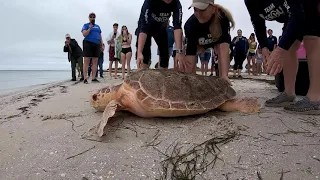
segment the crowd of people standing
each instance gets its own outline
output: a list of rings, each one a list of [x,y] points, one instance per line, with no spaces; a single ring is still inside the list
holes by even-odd
[[[138,68],[149,68],[151,60],[151,37],[155,40],[159,50],[159,60],[157,68],[162,69],[168,68],[171,51],[168,42],[168,28],[169,18],[173,16],[173,29],[175,48],[175,60],[180,71],[186,73],[195,73],[198,55],[206,62],[206,50],[211,48],[217,55],[217,64],[219,76],[231,85],[231,82],[228,75],[231,57],[234,57],[234,76],[241,77],[242,64],[247,57],[249,73],[257,74],[260,70],[254,65],[263,63],[264,71],[270,75],[274,76],[283,71],[285,84],[285,91],[276,97],[266,101],[266,106],[280,106],[290,112],[312,114],[320,114],[320,84],[318,80],[320,64],[318,57],[320,57],[320,29],[318,25],[319,20],[320,4],[318,0],[310,0],[306,1],[298,0],[243,0],[249,14],[255,33],[250,35],[248,39],[242,35],[242,30],[237,30],[238,36],[231,40],[230,31],[236,26],[231,13],[227,8],[215,3],[214,0],[193,0],[189,9],[193,8],[194,13],[187,20],[183,27],[182,20],[183,14],[180,0],[144,0],[136,30],[137,42],[136,60]],[[92,82],[98,82],[96,75],[98,58],[103,44],[100,27],[95,22],[95,13],[89,13],[89,23],[84,24],[82,31],[84,37],[83,44],[83,54],[84,58],[83,71],[84,82],[88,83],[87,69],[90,57],[92,61]],[[120,58],[122,63],[127,61],[132,56],[132,49],[128,46],[131,42],[132,37],[125,27],[122,27],[122,31],[118,34],[115,29],[114,33],[110,35],[108,41],[109,59],[111,66],[113,61],[116,61],[115,75],[117,72],[117,63],[116,59]],[[295,79],[298,67],[298,59],[296,54],[303,40],[308,57],[310,84],[309,91],[305,98],[295,103]],[[278,43],[276,38],[272,34],[272,30],[268,30],[269,38],[266,32],[266,21],[276,21],[284,24],[283,31]],[[185,43],[183,43],[183,33],[185,37]],[[118,51],[117,45],[123,50]],[[202,66],[206,69],[206,63]],[[109,73],[111,69],[109,64]]]

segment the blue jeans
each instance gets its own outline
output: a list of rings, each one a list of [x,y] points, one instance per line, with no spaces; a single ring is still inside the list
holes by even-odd
[[[99,57],[98,60],[98,67],[100,75],[101,77],[103,74],[103,65],[104,59],[101,57]],[[98,74],[98,71],[97,72]]]
[[[96,73],[96,78],[98,75],[98,71],[100,72],[100,76],[104,75],[103,74],[103,65],[104,59],[100,57],[98,59],[98,69]],[[88,68],[88,76],[90,76],[92,68],[92,58],[90,58],[90,60]]]

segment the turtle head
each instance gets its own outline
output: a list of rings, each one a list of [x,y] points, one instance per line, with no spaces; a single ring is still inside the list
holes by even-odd
[[[101,89],[97,92],[92,95],[90,99],[90,102],[93,107],[97,110],[100,111],[104,111],[106,106],[108,105],[111,100],[115,100],[116,99],[116,95],[118,88],[119,90],[118,86],[108,86]]]

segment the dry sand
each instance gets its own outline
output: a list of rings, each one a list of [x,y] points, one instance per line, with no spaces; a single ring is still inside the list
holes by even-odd
[[[111,80],[105,79],[102,83],[76,84],[72,82],[65,82],[29,92],[1,97],[0,106],[0,179],[5,180],[17,179],[22,180],[35,180],[40,179],[51,180],[68,179],[72,180],[99,179],[121,179],[132,180],[161,178],[162,166],[161,161],[167,158],[162,152],[170,156],[179,155],[177,148],[182,147],[179,154],[185,153],[192,144],[199,144],[210,139],[212,140],[205,143],[207,149],[214,148],[216,153],[204,153],[202,146],[198,147],[194,153],[189,154],[189,165],[194,164],[198,167],[205,165],[203,159],[210,161],[216,159],[215,163],[194,179],[206,179],[223,180],[228,179],[232,180],[239,179],[256,180],[259,173],[262,180],[278,180],[283,174],[283,179],[294,180],[312,180],[320,178],[320,117],[289,114],[278,108],[263,108],[260,113],[249,115],[242,114],[238,112],[229,113],[214,111],[203,115],[180,118],[163,118],[143,119],[129,113],[122,112],[118,113],[116,118],[109,122],[106,128],[107,135],[100,139],[84,138],[82,135],[99,122],[103,113],[96,113],[89,103],[89,96],[96,90],[109,84],[120,83],[120,80]],[[262,81],[247,79],[232,80],[235,88],[239,95],[254,96],[258,97],[262,102],[277,94],[275,86]],[[229,142],[219,145],[217,137],[226,134],[234,136]],[[183,166],[188,162],[180,162],[181,172],[196,172],[191,170],[184,170]],[[197,162],[190,160],[191,155],[198,155]],[[170,165],[167,170],[168,175],[173,170]],[[172,158],[176,163],[179,167],[179,159]],[[217,144],[221,151],[217,150],[213,144]],[[259,78],[265,80],[265,76]]]

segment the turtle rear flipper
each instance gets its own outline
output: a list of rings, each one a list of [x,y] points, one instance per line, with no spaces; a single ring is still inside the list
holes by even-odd
[[[261,109],[261,105],[258,100],[257,98],[249,98],[245,97],[243,98],[237,98],[226,101],[226,102],[218,107],[218,109],[222,110],[227,112],[238,111],[245,113],[253,113],[257,112]]]

